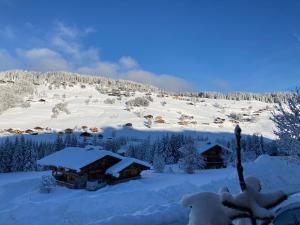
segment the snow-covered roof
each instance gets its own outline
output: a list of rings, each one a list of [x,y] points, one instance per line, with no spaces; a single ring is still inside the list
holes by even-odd
[[[126,168],[134,163],[142,165],[146,167],[152,168],[150,167],[152,166],[148,163],[147,162],[136,159],[135,158],[123,157],[123,159],[119,162],[106,170],[106,174],[109,174],[116,177],[119,177],[120,174],[119,173]]]
[[[62,167],[75,170],[78,171],[85,166],[86,166],[106,156],[109,156],[117,158],[122,159],[123,157],[110,151],[94,149],[89,150],[85,148],[73,147],[68,147],[64,149],[63,149],[43,158],[36,162],[40,165],[44,165],[51,166]]]
[[[213,143],[207,142],[209,143],[203,143],[199,144],[196,148],[198,153],[203,153],[211,148],[215,146],[219,146],[220,147],[224,150],[231,152],[232,152],[232,150],[223,145],[217,143]]]

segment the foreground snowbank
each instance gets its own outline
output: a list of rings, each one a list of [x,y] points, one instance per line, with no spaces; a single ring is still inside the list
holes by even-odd
[[[0,174],[0,220],[0,224],[33,225],[57,225],[81,225],[85,224],[94,225],[117,225],[121,224],[134,225],[158,225],[162,224],[175,225],[187,224],[189,210],[183,208],[179,205],[179,201],[184,194],[205,191],[216,191],[221,187],[225,185],[229,187],[232,192],[238,192],[239,188],[234,167],[225,169],[200,171],[192,175],[177,173],[170,173],[158,174],[150,171],[143,174],[143,179],[106,187],[95,192],[88,192],[84,190],[70,190],[59,186],[54,193],[48,194],[39,193],[38,186],[40,177],[46,172],[34,173],[24,173]],[[246,175],[256,175],[262,182],[263,190],[272,190],[300,182],[299,166],[289,164],[285,161],[274,157],[262,156],[254,162],[245,165],[245,171]]]

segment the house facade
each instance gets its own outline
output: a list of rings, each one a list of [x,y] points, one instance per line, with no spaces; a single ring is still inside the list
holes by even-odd
[[[205,162],[205,169],[209,169],[222,168],[226,167],[226,163],[225,161],[226,157],[232,153],[231,149],[227,148],[227,147],[220,144],[207,142],[209,143],[203,143],[199,145],[198,145],[196,149],[198,153],[200,153],[203,158],[203,159]]]

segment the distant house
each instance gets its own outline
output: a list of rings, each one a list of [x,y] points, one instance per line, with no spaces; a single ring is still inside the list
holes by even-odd
[[[231,149],[228,148],[220,144],[207,142],[208,143],[203,143],[199,145],[196,147],[197,151],[197,152],[201,154],[206,164],[205,168],[208,169],[218,168],[222,168],[226,167],[226,165],[224,161],[224,157],[225,157],[232,153]]]
[[[38,127],[34,127],[34,131],[35,130],[39,132],[45,131],[44,130],[44,128],[40,127],[36,126]]]
[[[84,148],[74,147],[68,147],[43,158],[37,161],[39,165],[48,167],[52,170],[52,174],[56,180],[58,184],[71,188],[82,188],[86,187],[87,182],[93,182],[113,184],[130,179],[135,179],[140,177],[141,171],[151,168],[148,163],[135,159],[127,158],[113,152],[104,150],[100,150],[95,147]]]
[[[99,131],[97,127],[92,127],[94,128],[90,128],[90,131],[94,133],[97,133]]]
[[[35,132],[34,131],[30,129],[29,129],[25,130],[26,135],[27,134],[31,134]]]
[[[69,134],[73,133],[73,129],[69,128],[67,128],[63,131],[65,131],[65,133]]]
[[[91,134],[87,132],[83,132],[79,135],[82,137],[92,137],[92,134]]]
[[[133,127],[132,123],[127,123],[123,125],[125,126],[123,127],[127,127],[132,128]]]

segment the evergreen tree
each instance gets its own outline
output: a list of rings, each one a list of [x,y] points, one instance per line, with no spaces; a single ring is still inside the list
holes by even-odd
[[[203,159],[199,153],[197,153],[195,146],[192,144],[186,144],[179,149],[182,155],[182,156],[179,161],[179,167],[187,173],[193,173],[195,169],[200,169],[205,167],[205,163]]]

